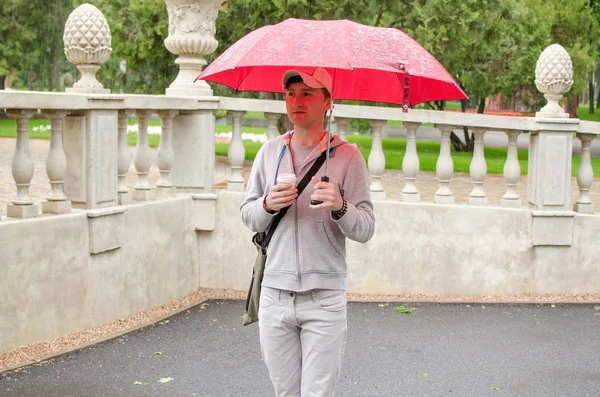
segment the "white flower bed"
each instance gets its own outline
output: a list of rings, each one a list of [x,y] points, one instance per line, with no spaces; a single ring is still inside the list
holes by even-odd
[[[246,141],[251,141],[261,143],[265,143],[267,140],[267,136],[264,134],[260,134],[242,133],[242,139]],[[215,136],[216,141],[227,143],[231,142],[232,132],[223,132],[221,133],[216,133]],[[161,126],[148,126],[148,135],[161,135]],[[50,131],[51,129],[50,125],[42,125],[38,126],[34,126],[33,131],[37,132],[41,132]],[[128,134],[138,134],[139,128],[138,123],[133,125],[128,125],[127,130]]]

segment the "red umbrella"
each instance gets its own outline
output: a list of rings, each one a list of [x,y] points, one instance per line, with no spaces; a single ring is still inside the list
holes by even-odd
[[[288,19],[278,24],[265,26],[249,33],[231,46],[209,65],[197,78],[222,84],[239,91],[262,91],[283,93],[282,82],[283,73],[292,68],[301,71],[311,71],[318,66],[325,67],[333,78],[332,98],[403,104],[406,108],[425,101],[469,99],[464,92],[440,63],[413,39],[398,29],[372,27],[346,20],[321,21]]]

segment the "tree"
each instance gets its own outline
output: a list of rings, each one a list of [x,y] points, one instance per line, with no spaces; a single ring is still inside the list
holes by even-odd
[[[540,7],[549,20],[551,28],[551,42],[561,44],[569,54],[573,62],[574,74],[573,78],[574,83],[570,91],[565,95],[571,114],[575,116],[575,108],[578,101],[578,93],[583,92],[592,77],[594,60],[597,56],[597,50],[594,45],[600,31],[597,17],[594,13],[594,8],[590,6],[589,0],[573,0],[566,2],[559,0],[542,1]]]
[[[117,92],[156,94],[164,94],[165,90],[175,78],[178,72],[178,67],[174,62],[176,57],[165,48],[164,41],[168,36],[168,14],[164,0],[96,0],[91,2],[101,10],[107,19],[111,30],[112,42],[112,51],[110,59],[102,68],[98,75],[99,80],[106,86]]]
[[[0,45],[0,89],[4,88],[5,79],[10,75],[14,76],[14,86],[18,88],[26,87],[31,90],[61,90],[61,74],[72,67],[64,57],[62,37],[65,22],[69,14],[75,6],[79,5],[82,1],[72,0],[55,0],[51,2],[42,0],[8,0],[0,4],[0,18],[3,22],[0,26],[0,35],[3,39]],[[50,23],[51,20],[59,23]]]
[[[471,106],[475,105],[479,113],[484,113],[486,97],[503,93],[513,93],[517,87],[533,86],[533,80],[527,72],[534,70],[536,60],[549,38],[548,28],[523,0],[510,1],[506,0],[468,0],[457,2],[446,0],[415,0],[411,8],[412,12],[405,18],[404,30],[414,38],[438,59],[455,78],[471,99]],[[473,136],[464,128],[464,140],[459,139],[454,133],[451,137],[456,151],[471,151],[473,147]],[[466,100],[461,102],[464,112],[469,104]],[[438,107],[443,108],[444,104],[440,103]]]

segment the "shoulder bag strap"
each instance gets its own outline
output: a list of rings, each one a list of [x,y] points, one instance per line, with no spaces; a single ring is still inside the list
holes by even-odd
[[[315,161],[312,166],[309,170],[305,175],[297,186],[299,196],[315,174],[325,161],[326,151],[324,151]],[[280,212],[274,217],[270,227],[265,237],[261,243],[264,252],[266,252],[267,247],[274,232],[279,223],[290,207],[289,206],[280,210]]]

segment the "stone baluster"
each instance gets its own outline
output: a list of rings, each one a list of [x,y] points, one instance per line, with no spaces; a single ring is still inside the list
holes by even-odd
[[[156,184],[157,196],[160,197],[174,197],[176,192],[176,191],[171,182],[171,177],[170,177],[174,156],[174,151],[172,145],[172,131],[173,119],[179,112],[176,110],[167,110],[165,111],[159,111],[158,114],[161,119],[161,137],[158,149],[157,158],[157,164],[160,175]]]
[[[272,139],[277,137],[278,135],[277,123],[281,116],[281,114],[273,113],[266,113],[265,111],[265,119],[266,117],[268,128],[267,126],[268,139]]]
[[[440,125],[439,129],[441,132],[441,140],[440,153],[436,165],[436,170],[439,183],[439,187],[435,194],[434,201],[438,204],[454,204],[454,196],[450,188],[450,180],[452,176],[454,168],[450,147],[450,135],[454,128],[454,126],[446,125]]]
[[[38,206],[34,204],[32,199],[29,194],[29,189],[34,171],[34,165],[29,150],[29,145],[28,126],[30,117],[35,113],[33,111],[25,110],[12,109],[7,112],[12,117],[16,119],[17,127],[17,134],[16,147],[12,162],[12,173],[17,189],[17,195],[13,198],[12,203],[7,208],[7,216],[15,218],[29,218],[37,216],[39,211]]]
[[[381,180],[385,169],[385,159],[382,147],[382,132],[383,128],[387,122],[386,120],[368,120],[372,130],[372,141],[371,150],[368,159],[368,167],[371,178],[371,183],[370,187],[371,197],[374,200],[385,200],[386,196]]]
[[[118,186],[117,190],[118,196],[118,203],[122,205],[133,203],[133,195],[126,184],[126,177],[127,177],[131,162],[128,143],[128,121],[130,113],[126,110],[121,110],[118,114]]]
[[[134,201],[145,201],[154,199],[154,192],[149,183],[149,172],[152,165],[152,154],[148,140],[148,121],[152,112],[146,110],[136,110],[136,116],[138,120],[138,134],[135,154],[134,163],[137,173],[137,180],[134,189]]]
[[[342,140],[347,141],[348,128],[352,120],[353,119],[349,118],[335,117],[335,125],[336,123],[337,134]]]
[[[233,127],[232,136],[228,151],[228,158],[231,166],[232,174],[228,180],[227,187],[227,191],[244,191],[244,180],[242,174],[243,165],[245,157],[245,150],[242,138],[241,127],[242,118],[244,117],[245,113],[244,111],[230,111]]]
[[[593,214],[594,212],[593,203],[589,195],[590,189],[593,182],[593,169],[591,163],[590,149],[592,140],[595,138],[595,135],[578,133],[576,136],[581,140],[582,148],[581,159],[577,175],[577,180],[579,188],[580,194],[574,207],[575,212]]]
[[[520,163],[519,163],[517,147],[517,139],[521,131],[509,130],[505,130],[509,140],[507,158],[503,170],[505,182],[507,189],[501,200],[501,206],[509,208],[518,208],[522,206],[521,198],[516,191],[516,186],[519,180],[521,173]]]
[[[486,206],[488,203],[488,199],[483,187],[484,180],[487,173],[487,166],[484,153],[483,137],[487,129],[485,128],[473,128],[474,142],[474,152],[470,166],[470,173],[473,186],[472,190],[469,195],[468,201],[470,205]]]
[[[403,159],[402,168],[406,183],[402,191],[402,200],[408,202],[420,202],[420,194],[415,183],[420,166],[420,162],[418,157],[416,143],[416,132],[422,123],[408,122],[404,122],[403,124],[407,132],[407,136],[406,151]]]
[[[47,201],[42,203],[42,213],[63,214],[71,212],[71,202],[64,193],[64,181],[67,171],[67,161],[63,143],[63,131],[64,119],[68,112],[62,111],[47,110],[42,112],[50,119],[51,125],[51,136],[50,147],[46,161],[46,170],[51,186],[51,192],[47,197]]]

